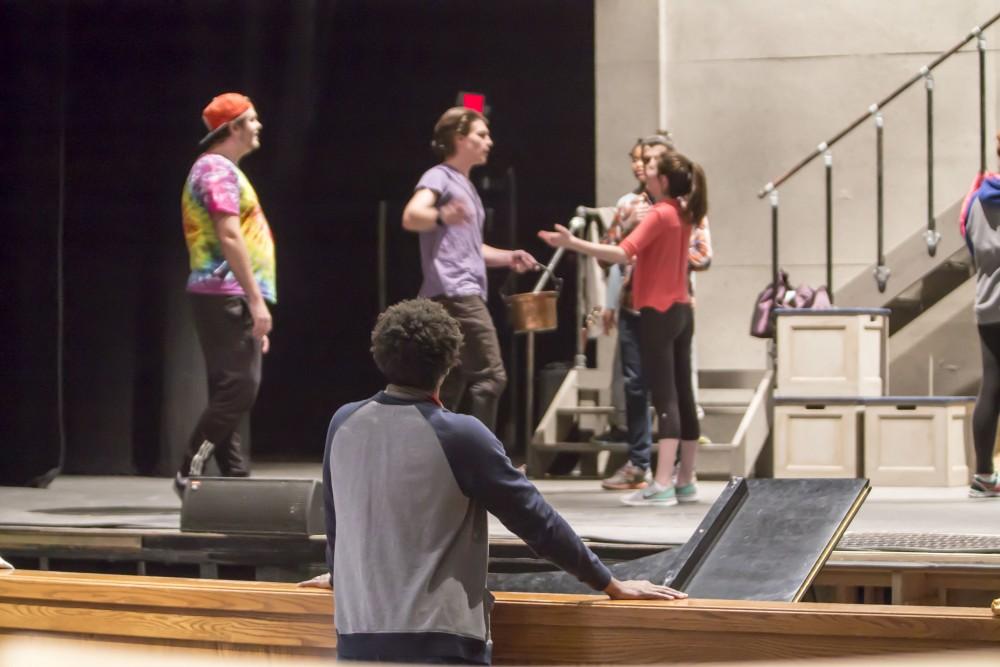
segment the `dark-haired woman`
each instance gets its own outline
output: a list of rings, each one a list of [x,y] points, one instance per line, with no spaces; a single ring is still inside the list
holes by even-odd
[[[486,118],[477,111],[463,107],[453,107],[445,112],[435,124],[431,147],[442,162],[423,174],[403,212],[402,228],[419,234],[423,281],[418,295],[439,301],[460,324],[464,339],[459,365],[449,374],[441,390],[441,401],[450,409],[476,416],[491,430],[495,430],[498,403],[507,381],[495,329],[486,306],[487,292],[486,268],[507,267],[519,272],[530,271],[537,263],[527,251],[498,249],[483,243],[484,207],[469,177],[473,168],[486,163],[493,144]]]
[[[658,417],[659,459],[653,483],[623,498],[627,505],[667,506],[696,500],[697,494],[694,477],[697,442],[700,434],[691,380],[690,349],[693,332],[693,314],[687,287],[688,256],[692,222],[701,220],[707,212],[707,193],[701,168],[679,153],[669,152],[664,156],[646,163],[645,187],[655,204],[632,233],[617,246],[596,244],[575,237],[564,226],[556,225],[554,231],[539,231],[539,236],[552,247],[563,247],[612,263],[635,263],[633,279],[633,305],[640,311],[640,349],[642,368]],[[679,446],[681,455],[676,481],[672,475]]]
[[[975,261],[976,275],[975,315],[981,345],[982,363],[982,379],[974,410],[972,422],[975,454],[975,473],[970,485],[969,496],[975,498],[1000,498],[1000,478],[995,467],[994,456],[998,417],[1000,413],[1000,172],[985,172],[978,175],[962,206],[960,221],[960,227]],[[1000,157],[1000,132],[997,136],[997,152]]]

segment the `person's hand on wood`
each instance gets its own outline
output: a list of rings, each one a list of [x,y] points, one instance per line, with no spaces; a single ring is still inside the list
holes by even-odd
[[[305,581],[300,582],[296,585],[299,587],[308,587],[332,590],[332,582],[330,573],[324,573]]]
[[[662,585],[658,585],[646,580],[630,580],[622,581],[612,578],[611,583],[603,590],[613,599],[653,599],[670,600],[683,599],[688,597],[686,593]]]

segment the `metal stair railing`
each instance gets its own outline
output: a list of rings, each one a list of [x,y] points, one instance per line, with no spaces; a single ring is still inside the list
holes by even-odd
[[[535,333],[530,331],[526,333],[525,355],[526,381],[524,407],[525,412],[524,431],[525,448],[530,448],[536,426],[534,422],[535,344]],[[590,225],[594,224],[599,214],[597,209],[579,206],[566,226],[575,235],[585,237]],[[577,327],[583,323],[585,318],[585,263],[588,257],[578,253],[575,318]],[[557,248],[532,289],[533,293],[541,292],[553,276],[556,268],[565,254],[565,248]],[[585,343],[579,335],[575,335],[576,343],[574,359],[574,368],[586,367]]]
[[[877,252],[876,267],[873,272],[879,291],[884,293],[891,271],[885,262],[884,241],[883,142],[884,124],[883,109],[905,91],[921,80],[925,82],[926,98],[927,153],[927,228],[924,234],[929,255],[934,257],[940,236],[935,223],[933,191],[934,176],[933,159],[933,93],[934,87],[933,70],[959,51],[973,39],[977,40],[979,77],[980,173],[986,171],[987,132],[986,123],[986,87],[985,60],[986,42],[983,32],[1000,19],[999,12],[984,23],[975,27],[957,44],[940,55],[883,99],[869,106],[866,112],[829,139],[818,144],[816,148],[780,177],[769,182],[758,192],[758,199],[769,197],[771,213],[772,253],[772,280],[774,285],[778,284],[779,261],[778,188],[818,157],[823,155],[825,170],[826,261],[827,287],[832,300],[834,294],[832,273],[833,221],[832,186],[833,154],[831,149],[834,145],[869,119],[874,119],[876,131],[876,196]]]

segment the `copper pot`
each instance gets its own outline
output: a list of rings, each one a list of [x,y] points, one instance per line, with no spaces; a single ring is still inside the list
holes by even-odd
[[[501,293],[503,299],[507,306],[509,321],[515,333],[542,332],[555,330],[557,326],[557,300],[562,284],[562,279],[554,278],[556,290],[552,291],[531,292],[512,294]]]

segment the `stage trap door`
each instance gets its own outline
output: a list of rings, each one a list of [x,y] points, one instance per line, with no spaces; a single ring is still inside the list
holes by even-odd
[[[733,478],[710,509],[688,542],[679,548],[612,565],[609,569],[619,580],[640,579],[662,582],[686,592],[693,598],[798,601],[821,569],[870,491],[869,481],[861,479],[779,479],[751,480]],[[488,586],[492,590],[549,593],[594,593],[589,587],[564,572],[532,572],[517,574],[490,574]]]
[[[684,591],[692,598],[785,601],[799,601],[823,566],[871,490],[867,479],[752,479],[734,478],[706,516],[692,537],[680,550],[664,576],[665,584]]]

